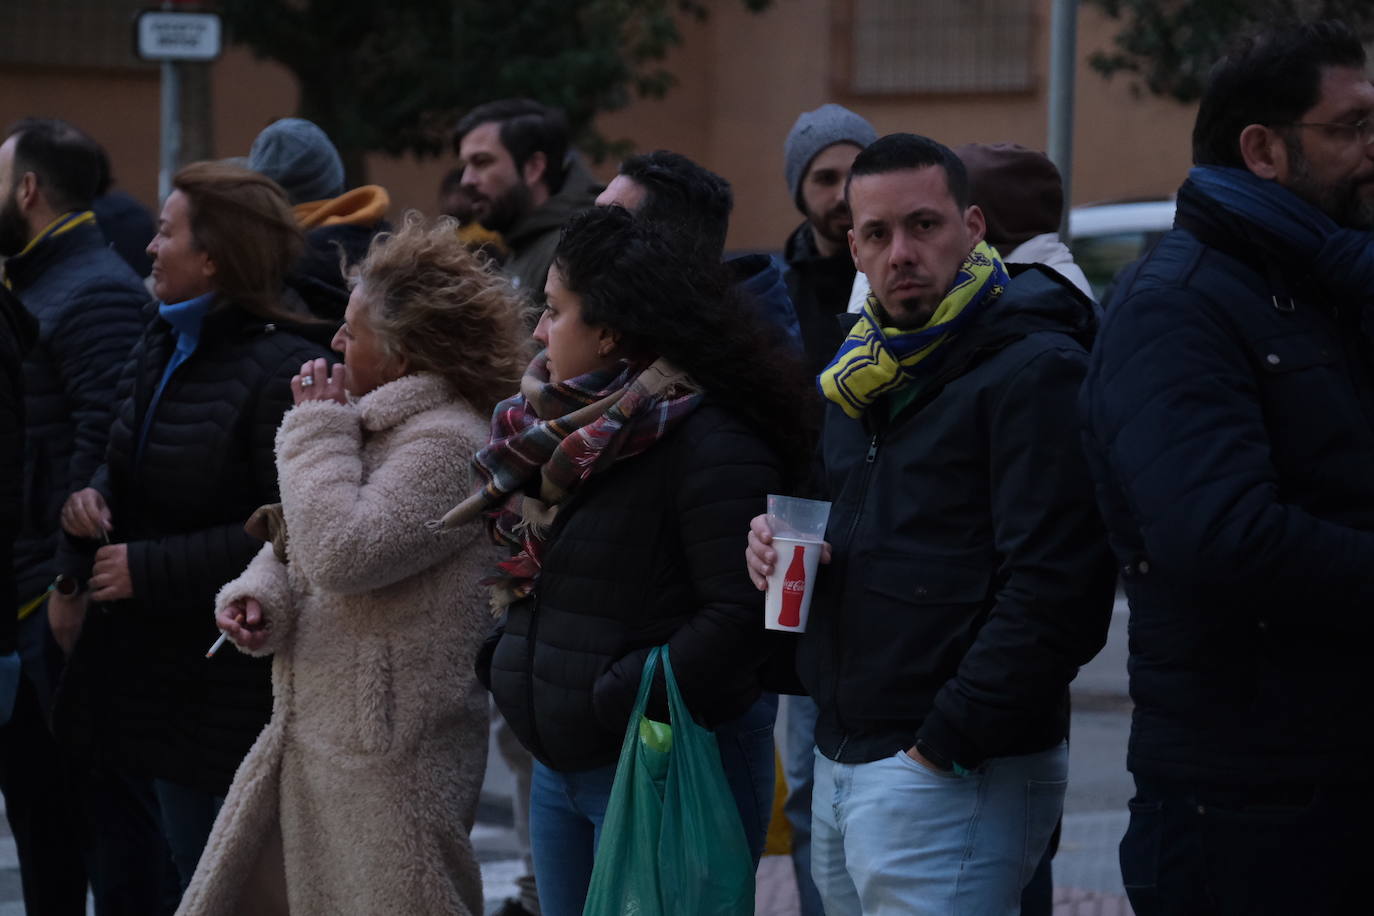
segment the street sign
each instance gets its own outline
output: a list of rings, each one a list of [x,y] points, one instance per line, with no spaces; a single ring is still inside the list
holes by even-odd
[[[139,13],[135,23],[136,56],[148,61],[169,61],[204,62],[213,60],[219,56],[221,49],[221,20],[218,14],[213,13],[150,10]]]

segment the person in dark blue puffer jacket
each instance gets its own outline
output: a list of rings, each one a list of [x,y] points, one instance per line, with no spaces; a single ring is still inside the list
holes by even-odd
[[[1097,341],[1081,400],[1088,456],[1130,604],[1130,687],[1135,706],[1127,762],[1138,786],[1120,856],[1126,887],[1136,914],[1347,913],[1366,892],[1361,841],[1374,813],[1367,773],[1374,737],[1362,718],[1374,697],[1366,666],[1374,604],[1374,343],[1374,97],[1359,39],[1340,23],[1319,23],[1273,31],[1242,42],[1214,71],[1194,129],[1194,168],[1179,192],[1176,228],[1124,278]]]

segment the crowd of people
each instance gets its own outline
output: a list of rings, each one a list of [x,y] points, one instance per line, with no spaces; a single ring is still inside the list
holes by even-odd
[[[1372,740],[1347,718],[1371,693],[1358,665],[1374,581],[1374,94],[1359,37],[1326,20],[1240,36],[1208,77],[1174,229],[1097,303],[1057,232],[1065,203],[1060,175],[1045,155],[1008,141],[951,146],[915,133],[886,134],[836,103],[802,113],[782,145],[785,186],[804,218],[776,255],[725,255],[733,192],[723,177],[671,150],[632,155],[602,188],[573,148],[563,114],[531,100],[498,100],[466,113],[451,137],[460,165],[442,182],[436,219],[410,211],[392,226],[384,188],[348,188],[339,154],[317,125],[292,117],[266,127],[245,158],[186,165],[154,222],[116,190],[101,146],[70,123],[33,117],[11,126],[0,150],[0,774],[31,916],[97,914],[483,913],[479,853],[471,838],[490,740],[515,775],[515,820],[526,867],[502,916],[582,914],[646,662],[665,645],[690,716],[712,732],[749,856],[762,855],[781,763],[802,916],[1051,912],[1052,863],[1068,780],[1069,683],[1103,646],[1118,587],[1130,601],[1131,821],[1119,848],[1123,882],[1137,914],[1348,913],[1360,900],[1358,838],[1374,804],[1362,771]],[[765,630],[763,592],[778,560],[767,495],[824,499],[832,505],[808,626],[800,636]],[[646,684],[650,720],[671,720],[662,672]]]

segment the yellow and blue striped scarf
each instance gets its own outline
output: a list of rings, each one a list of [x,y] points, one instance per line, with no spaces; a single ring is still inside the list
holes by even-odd
[[[1002,294],[1010,278],[994,248],[981,241],[961,265],[951,288],[925,325],[912,331],[882,326],[876,297],[870,292],[861,314],[832,361],[817,378],[823,396],[839,405],[849,417],[857,419],[877,398],[901,388],[939,360],[931,359],[941,346]]]
[[[17,260],[28,254],[46,239],[59,236],[81,225],[97,221],[95,213],[89,209],[84,211],[70,211],[58,217],[27,243],[23,249],[12,257]],[[0,279],[4,282],[6,288],[12,288],[12,283],[7,275],[0,275]]]

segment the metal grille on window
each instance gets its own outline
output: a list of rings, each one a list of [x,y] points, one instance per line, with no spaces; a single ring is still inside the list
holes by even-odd
[[[68,68],[118,69],[151,67],[136,58],[133,48],[133,19],[138,10],[160,6],[155,0],[0,0],[0,65],[49,66]]]
[[[858,93],[992,92],[1032,90],[1033,12],[1031,0],[853,0],[851,91]]]

